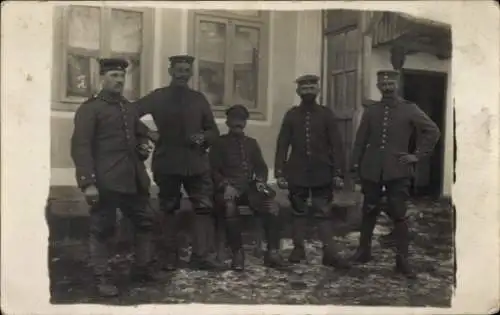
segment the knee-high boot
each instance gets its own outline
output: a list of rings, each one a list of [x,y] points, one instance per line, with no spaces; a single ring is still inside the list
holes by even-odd
[[[363,215],[362,220],[359,243],[358,247],[356,252],[352,258],[353,261],[360,263],[366,263],[372,259],[371,250],[372,243],[373,233],[376,223],[378,215],[378,209],[373,209],[370,211],[364,211]]]
[[[215,226],[214,221],[211,215],[203,213],[204,214],[196,214],[193,223],[193,235],[192,248],[191,263],[194,268],[199,269],[222,269],[223,265],[215,259],[215,255],[211,255],[211,248],[212,250],[215,236]]]
[[[178,245],[178,232],[179,234],[177,215],[173,212],[169,212],[164,214],[163,219],[163,240],[165,255],[164,260],[162,265],[162,269],[168,271],[172,271],[177,269],[178,263],[179,250]]]
[[[107,297],[117,296],[119,292],[116,286],[112,282],[107,272],[107,264],[109,256],[109,253],[106,241],[99,238],[95,235],[92,232],[89,239],[89,248],[90,260],[92,265],[93,271],[94,281],[97,291],[100,296]]]
[[[265,213],[262,217],[262,219],[266,241],[267,241],[267,251],[264,260],[265,265],[272,267],[282,267],[286,265],[282,258],[280,254],[281,232],[281,226],[278,214],[269,213]]]
[[[350,267],[347,261],[342,258],[339,254],[339,250],[335,243],[333,239],[334,234],[333,231],[333,225],[329,218],[319,218],[318,221],[318,231],[320,240],[323,244],[323,264],[328,266],[332,266],[341,269],[346,269]]]
[[[294,216],[292,220],[292,239],[294,247],[287,260],[291,263],[299,263],[306,259],[305,244],[305,237],[307,226],[307,218],[304,216]]]
[[[408,254],[409,240],[409,234],[407,222],[406,220],[402,221],[396,221],[393,233],[396,239],[396,271],[403,274],[407,277],[412,279],[416,278],[416,275],[412,269],[410,264],[408,260],[409,252]]]

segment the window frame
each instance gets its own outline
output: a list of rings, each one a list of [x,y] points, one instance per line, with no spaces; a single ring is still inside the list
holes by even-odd
[[[254,16],[240,15],[236,13],[218,10],[188,10],[188,53],[194,56],[195,60],[193,66],[194,74],[190,84],[192,88],[199,90],[198,65],[198,26],[200,21],[203,21],[226,24],[227,30],[225,53],[225,76],[224,80],[225,88],[225,94],[223,98],[224,106],[211,106],[213,113],[216,118],[221,118],[225,117],[225,111],[229,106],[234,105],[231,99],[232,95],[234,70],[232,57],[230,48],[236,26],[240,26],[259,29],[259,37],[257,63],[257,96],[255,108],[248,108],[250,115],[250,120],[263,121],[268,120],[268,99],[269,65],[270,49],[269,51],[270,29],[269,25],[270,19],[270,12],[266,11],[259,11],[258,16]]]
[[[117,10],[140,13],[142,17],[141,46],[140,56],[138,59],[140,63],[140,87],[139,96],[144,96],[151,86],[151,79],[148,74],[152,68],[152,58],[153,48],[151,48],[154,29],[154,13],[153,9],[140,7],[129,7],[116,5],[110,6],[87,5],[83,4],[76,4],[74,5],[64,5],[57,8],[55,28],[56,45],[55,46],[57,51],[54,52],[54,60],[56,67],[58,73],[54,77],[56,87],[56,98],[53,102],[52,109],[63,111],[75,111],[81,103],[88,99],[84,97],[67,96],[68,53],[73,50],[69,45],[69,13],[72,8],[77,7],[82,7],[95,8],[100,10],[100,46],[98,50],[89,55],[105,58],[113,56],[124,56],[129,54],[121,52],[113,52],[111,49],[111,25],[112,11]]]

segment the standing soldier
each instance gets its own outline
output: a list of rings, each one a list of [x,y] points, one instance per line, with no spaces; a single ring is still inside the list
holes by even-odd
[[[150,182],[144,163],[149,154],[148,148],[147,129],[140,121],[135,108],[122,95],[128,62],[120,59],[101,59],[100,64],[100,74],[102,78],[102,90],[95,96],[84,102],[76,112],[74,120],[74,130],[71,140],[71,153],[76,169],[77,182],[91,207],[90,216],[90,256],[98,292],[101,296],[115,296],[119,292],[106,273],[108,257],[107,241],[114,235],[116,219],[116,209],[119,208],[131,221],[135,228],[135,267],[132,273],[134,280],[154,280],[149,267],[151,251],[152,223],[152,214],[149,210],[148,205]]]
[[[264,229],[267,240],[268,250],[264,260],[266,265],[272,267],[282,267],[283,263],[279,253],[280,243],[279,205],[274,200],[275,192],[267,185],[268,175],[268,168],[265,162],[258,142],[254,139],[245,135],[244,130],[249,114],[247,108],[241,105],[234,105],[226,111],[227,119],[226,123],[230,133],[220,136],[217,142],[213,145],[210,151],[210,159],[216,191],[215,199],[217,204],[217,208],[223,210],[227,234],[227,239],[233,254],[232,261],[232,269],[239,271],[244,270],[244,255],[242,247],[242,233],[238,209],[238,205],[247,205],[262,216]]]
[[[167,250],[167,255],[163,270],[173,270],[177,268],[178,256],[177,226],[175,211],[180,208],[181,194],[181,186],[183,186],[190,199],[195,212],[193,247],[191,262],[195,268],[204,269],[217,269],[222,267],[213,256],[209,255],[215,235],[215,230],[213,214],[213,185],[210,172],[207,150],[219,135],[219,131],[214,118],[210,105],[203,94],[188,87],[188,83],[193,74],[192,65],[195,57],[184,55],[170,57],[170,64],[169,73],[172,80],[169,86],[157,89],[136,102],[140,116],[151,114],[158,129],[159,136],[153,156],[152,165],[154,180],[159,187],[160,207],[165,217],[165,246]]]
[[[371,259],[371,244],[373,231],[379,211],[377,211],[382,194],[382,190],[385,185],[388,204],[387,209],[388,214],[394,222],[393,236],[396,244],[396,270],[410,278],[416,277],[408,262],[408,230],[406,214],[406,204],[408,197],[408,192],[414,164],[421,159],[431,154],[440,136],[440,131],[434,122],[416,105],[399,97],[397,93],[398,89],[399,73],[395,71],[378,71],[377,76],[377,86],[382,94],[382,100],[366,108],[358,129],[352,155],[352,171],[358,174],[360,178],[364,195],[363,216],[359,247],[354,257],[355,262],[365,263]],[[417,147],[414,153],[408,153],[410,137],[415,128],[419,134]]]
[[[280,188],[288,187],[289,195],[293,210],[293,224],[292,228],[294,248],[289,257],[290,262],[297,263],[306,258],[304,243],[308,205],[307,201],[311,196],[312,206],[318,220],[318,228],[320,239],[323,244],[323,264],[340,268],[348,268],[349,264],[344,259],[340,257],[333,241],[333,228],[331,220],[331,206],[334,188],[343,186],[342,174],[343,162],[343,150],[334,115],[330,109],[317,103],[316,98],[319,92],[319,77],[315,75],[305,75],[297,78],[297,93],[301,99],[300,106],[295,106],[285,114],[277,141],[277,148],[275,162],[275,174]],[[288,157],[288,152],[291,147],[291,153]]]

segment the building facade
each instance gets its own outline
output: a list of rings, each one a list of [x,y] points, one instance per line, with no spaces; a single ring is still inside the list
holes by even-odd
[[[58,6],[54,12],[54,46],[51,113],[51,181],[53,199],[70,192],[76,186],[73,162],[70,157],[70,138],[72,133],[74,112],[80,103],[99,89],[97,60],[102,57],[119,56],[130,61],[125,95],[132,100],[169,83],[168,68],[168,56],[186,53],[196,56],[194,77],[191,83],[192,87],[204,92],[213,107],[221,132],[226,132],[222,113],[226,107],[236,103],[245,104],[252,113],[246,132],[258,140],[269,167],[273,166],[276,137],[284,114],[290,107],[298,103],[293,79],[304,73],[316,73],[323,77],[322,102],[332,107],[342,123],[345,144],[350,147],[365,100],[380,98],[374,82],[376,70],[391,69],[391,48],[386,44],[372,45],[368,35],[374,33],[378,26],[369,26],[375,18],[372,14],[358,13],[351,15],[341,12],[333,13],[318,11],[198,11],[181,9],[115,7],[96,5]],[[445,114],[442,118],[444,131],[440,193],[450,195],[453,169],[452,102],[448,87],[443,103]],[[427,70],[445,74],[447,87],[450,79],[450,60],[438,58],[428,52],[411,51],[406,57],[403,70]],[[336,29],[331,21],[338,20],[338,16],[350,17],[354,23],[346,22]],[[150,117],[145,117],[143,121],[154,127]]]

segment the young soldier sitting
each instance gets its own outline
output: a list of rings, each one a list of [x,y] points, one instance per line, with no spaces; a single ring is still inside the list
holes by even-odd
[[[268,176],[268,168],[263,158],[261,150],[256,140],[243,134],[249,114],[248,110],[243,105],[234,105],[226,111],[227,119],[226,123],[229,129],[229,134],[221,135],[210,150],[210,159],[215,187],[215,202],[217,209],[223,210],[222,215],[225,221],[227,240],[233,255],[231,268],[238,271],[244,270],[244,253],[242,247],[242,233],[240,223],[238,205],[248,205],[250,209],[262,216],[268,250],[264,261],[267,266],[274,267],[284,266],[279,253],[280,245],[279,207],[274,200],[275,192],[266,184]]]

